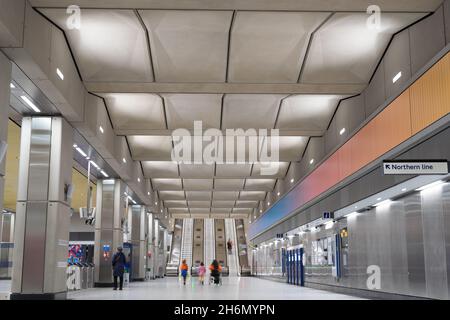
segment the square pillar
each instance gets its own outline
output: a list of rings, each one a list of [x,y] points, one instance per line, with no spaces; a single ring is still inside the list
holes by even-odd
[[[70,200],[67,193],[72,182],[73,142],[73,129],[64,119],[57,117],[25,117],[22,122],[18,189],[14,241],[12,284],[12,290],[11,299],[65,299],[67,290],[66,281],[67,253],[69,241],[70,211]]]
[[[132,281],[144,281],[145,277],[146,247],[145,242],[146,206],[135,205],[131,207],[131,242],[133,247],[132,262]]]
[[[115,252],[117,247],[123,246],[123,231],[122,222],[126,220],[127,204],[126,197],[124,193],[126,189],[126,185],[121,180],[98,180],[97,185],[97,199],[95,225],[95,244],[94,253],[95,275],[95,287],[113,287],[113,280],[112,257]]]

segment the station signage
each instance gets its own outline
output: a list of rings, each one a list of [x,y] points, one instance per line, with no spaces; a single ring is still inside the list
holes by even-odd
[[[403,160],[401,161],[384,161],[383,166],[384,174],[387,175],[440,175],[449,174],[449,168],[447,160]]]

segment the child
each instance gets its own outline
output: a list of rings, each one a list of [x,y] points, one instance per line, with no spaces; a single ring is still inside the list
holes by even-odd
[[[180,268],[182,277],[183,277],[183,282],[185,286],[186,284],[186,278],[188,273],[188,269],[189,269],[185,259],[182,262],[182,264]]]
[[[203,262],[201,262],[199,269],[198,267],[198,272],[199,280],[202,285],[204,285],[204,278],[206,271],[206,269]]]

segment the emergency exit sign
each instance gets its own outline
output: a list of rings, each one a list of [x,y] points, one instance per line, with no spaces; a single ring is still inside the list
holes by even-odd
[[[386,175],[432,175],[447,174],[449,173],[448,164],[447,160],[416,160],[412,161],[384,161],[383,166],[385,176]]]

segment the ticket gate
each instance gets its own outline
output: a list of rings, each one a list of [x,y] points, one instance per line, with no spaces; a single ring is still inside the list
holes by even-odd
[[[286,250],[284,254],[286,273],[287,279],[287,283],[295,285],[304,286],[304,273],[303,256],[303,252],[304,252],[303,248],[297,248],[299,249]]]

